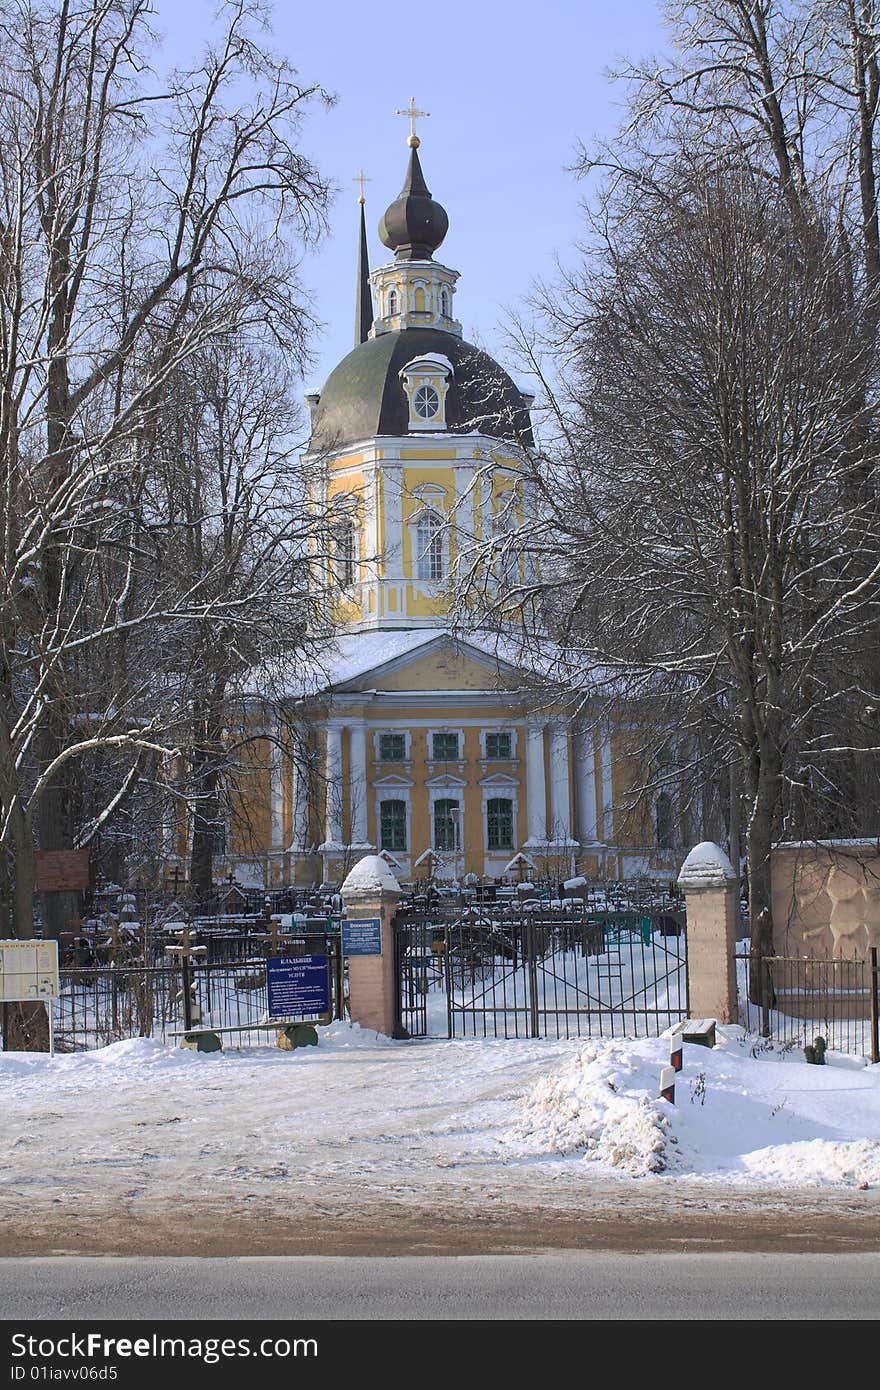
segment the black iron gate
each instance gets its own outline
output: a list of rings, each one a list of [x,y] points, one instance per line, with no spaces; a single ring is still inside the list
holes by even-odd
[[[686,938],[681,924],[667,913],[657,915],[623,912],[578,915],[565,909],[506,915],[458,914],[444,921],[440,916],[401,911],[395,920],[399,1028],[402,1035],[507,1038],[619,1036],[655,1036],[687,1015]]]

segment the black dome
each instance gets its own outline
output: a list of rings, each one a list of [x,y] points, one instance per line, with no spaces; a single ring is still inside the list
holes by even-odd
[[[474,431],[529,447],[533,444],[529,413],[514,382],[490,356],[455,335],[432,329],[413,328],[382,334],[354,348],[331,373],[320,396],[313,423],[311,450],[330,450],[373,436],[399,436],[409,434],[409,405],[398,373],[409,362],[428,353],[443,354],[452,363],[453,373],[446,399],[446,432],[465,433]],[[412,432],[424,439],[431,431]]]
[[[446,210],[432,198],[425,182],[417,152],[417,145],[412,145],[409,165],[404,185],[398,197],[387,209],[379,223],[379,236],[384,245],[394,251],[396,260],[428,260],[445,238],[449,225]]]

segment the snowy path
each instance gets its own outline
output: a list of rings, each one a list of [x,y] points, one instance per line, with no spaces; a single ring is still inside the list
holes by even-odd
[[[674,1113],[655,1100],[657,1062],[667,1045],[661,1040],[596,1045],[591,1053],[578,1041],[459,1041],[392,1043],[346,1025],[333,1025],[317,1047],[291,1054],[264,1047],[204,1057],[141,1039],[55,1059],[21,1054],[0,1055],[0,1254],[60,1250],[175,1253],[317,1250],[346,1237],[350,1248],[374,1249],[377,1233],[403,1248],[451,1248],[470,1249],[576,1245],[595,1239],[596,1222],[620,1245],[616,1224],[664,1230],[673,1242],[676,1219],[713,1217],[742,1232],[744,1213],[773,1217],[789,1238],[826,1224],[831,1243],[880,1249],[880,1069],[840,1063],[820,1070],[789,1058],[752,1060],[744,1043],[690,1057],[691,1081],[699,1063],[708,1077],[706,1107],[689,1103],[686,1089]],[[756,1223],[753,1248],[767,1248]],[[796,1230],[786,1211],[797,1201]]]

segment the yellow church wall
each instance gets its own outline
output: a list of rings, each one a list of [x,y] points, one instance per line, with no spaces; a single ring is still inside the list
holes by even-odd
[[[449,605],[447,598],[442,594],[435,597],[427,594],[415,584],[409,583],[406,587],[406,613],[413,618],[433,618],[440,617],[448,613]]]
[[[365,454],[362,452],[353,454],[340,454],[329,458],[328,467],[331,475],[341,473],[351,469],[356,469],[363,466],[367,460]]]
[[[454,690],[494,691],[498,678],[493,669],[463,656],[441,651],[416,660],[376,681],[370,682],[373,688],[385,691],[436,691],[440,693],[444,688]],[[449,719],[449,704],[438,706],[444,719]],[[424,717],[434,717],[432,710],[425,713]],[[481,717],[483,710],[478,709],[474,717]],[[512,688],[512,682],[500,688]]]
[[[416,489],[429,485],[443,489],[442,511],[450,513],[455,503],[455,470],[452,466],[441,469],[424,469],[404,468],[402,475],[402,517],[403,529],[402,542],[403,574],[411,579],[415,579],[414,546],[411,524],[415,515],[423,508],[423,502],[416,494]],[[449,462],[449,450],[401,451],[401,458],[421,458]],[[450,566],[455,562],[455,539],[454,528],[450,528],[448,543]],[[433,616],[433,614],[419,614],[410,606],[409,611],[422,616]]]
[[[270,845],[270,765],[271,749],[268,739],[257,739],[248,743],[239,751],[233,789],[230,794],[231,815],[230,854],[243,856],[266,852]]]
[[[613,757],[613,787],[615,799],[615,843],[622,848],[633,848],[651,845],[655,837],[648,797],[644,789],[647,781],[645,763],[637,735],[618,730],[612,741]]]

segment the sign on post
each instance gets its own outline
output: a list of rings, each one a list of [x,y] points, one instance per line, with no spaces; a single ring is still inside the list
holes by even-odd
[[[342,934],[343,954],[347,956],[366,956],[382,954],[381,928],[381,917],[350,920],[346,918],[342,918]]]
[[[88,849],[79,850],[35,851],[35,890],[41,892],[80,891],[89,889],[89,861],[90,853]]]
[[[49,1026],[50,1055],[54,1056],[54,1028],[52,1000],[60,995],[58,943],[54,940],[10,940],[0,941],[0,1002],[30,1002],[42,1000],[46,1004]]]
[[[270,1019],[308,1017],[330,1013],[330,991],[329,958],[325,953],[299,956],[270,957],[267,961],[268,1011]]]

